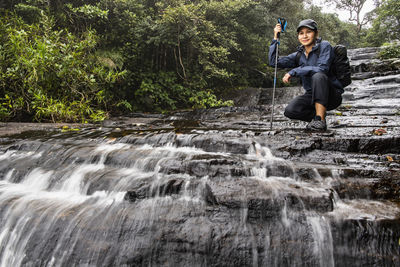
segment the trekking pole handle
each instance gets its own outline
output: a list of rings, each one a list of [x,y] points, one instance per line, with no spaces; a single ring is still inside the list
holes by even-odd
[[[281,31],[282,33],[285,32],[287,25],[287,20],[283,18],[278,18],[278,22],[281,26]],[[278,40],[280,37],[280,32],[278,32],[277,34]]]

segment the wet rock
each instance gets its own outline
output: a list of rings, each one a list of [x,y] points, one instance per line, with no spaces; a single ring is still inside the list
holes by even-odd
[[[367,71],[365,67],[363,69],[361,66],[361,70],[359,69],[354,69],[354,72],[357,72],[353,74],[352,77],[353,80],[362,80],[375,77],[379,75],[379,74],[375,72],[371,72]],[[364,69],[364,72],[360,72],[358,71],[363,71]]]
[[[371,193],[374,199],[387,199],[392,200],[398,202],[400,202],[400,180],[399,178],[395,179],[391,178],[383,178],[376,182],[371,186]]]
[[[359,147],[358,151],[362,153],[398,153],[400,150],[400,137],[396,136],[387,136],[389,137],[380,138],[376,137],[378,138],[361,139],[359,143]]]
[[[206,183],[204,186],[202,196],[205,202],[209,205],[217,205],[219,204],[215,196],[212,191],[212,188]]]
[[[334,190],[338,195],[341,199],[370,199],[374,196],[372,196],[372,192],[371,190],[373,186],[376,179],[350,179],[350,177],[347,181],[335,184],[333,188],[334,188]]]
[[[167,195],[178,194],[181,192],[182,186],[184,182],[183,180],[173,179],[159,186],[158,191],[159,189],[159,195],[163,196]],[[151,194],[154,195],[154,194],[155,193]]]
[[[179,195],[181,192],[184,181],[183,179],[172,179],[165,182],[155,186],[145,186],[140,188],[135,191],[127,191],[124,197],[124,199],[130,202],[134,202],[139,199],[149,198],[161,196],[162,197],[164,196]]]
[[[198,136],[199,137],[196,137],[192,140],[193,144],[196,148],[200,148],[208,152],[214,152],[223,151],[228,153],[239,154],[247,154],[247,153],[252,145],[252,143],[247,140],[223,140],[218,138],[214,138],[206,137],[206,138]]]
[[[358,266],[369,264],[372,264],[380,266],[396,266],[400,264],[400,260],[398,246],[392,244],[396,241],[398,241],[398,233],[400,233],[399,224],[399,220],[388,220],[372,221],[360,219],[358,220],[351,220],[343,222],[337,222],[332,225],[332,236],[336,243],[334,252],[335,254],[335,264],[343,266],[353,265]]]
[[[124,197],[124,200],[126,200],[130,202],[135,202],[138,198],[138,194],[134,191],[130,191],[126,192],[126,193]]]

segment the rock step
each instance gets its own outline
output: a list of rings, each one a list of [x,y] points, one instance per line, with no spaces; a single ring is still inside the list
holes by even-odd
[[[60,203],[63,213],[52,214],[43,213],[43,208],[49,208],[49,203],[37,201],[29,210],[22,210],[16,214],[20,216],[27,215],[26,221],[35,225],[36,231],[29,232],[34,240],[40,240],[44,242],[26,242],[26,259],[22,265],[28,265],[35,259],[35,264],[45,266],[55,262],[51,252],[64,256],[65,250],[55,250],[59,242],[70,239],[74,241],[74,255],[67,255],[68,263],[73,266],[84,265],[152,265],[161,266],[167,262],[174,265],[200,266],[207,257],[207,266],[252,266],[255,262],[263,266],[274,266],[274,262],[284,262],[292,266],[302,262],[309,266],[319,266],[324,255],[334,258],[335,264],[342,266],[359,266],[363,263],[372,263],[381,266],[397,266],[399,262],[398,239],[400,232],[398,220],[389,218],[373,220],[361,217],[348,218],[333,212],[325,212],[323,218],[312,212],[298,212],[290,209],[282,210],[278,216],[271,216],[267,211],[275,211],[270,206],[270,202],[255,198],[240,208],[231,208],[221,205],[205,205],[195,201],[151,199],[132,203],[126,202],[109,204],[105,206],[94,204],[64,206]],[[0,212],[13,205],[15,200],[10,199]],[[322,244],[320,254],[316,254],[315,249],[316,244]],[[97,262],[93,262],[93,255],[102,252]],[[287,199],[288,204],[298,205],[296,200]],[[90,210],[90,216],[81,216],[86,210]],[[142,257],[151,253],[153,257]],[[131,244],[141,244],[136,247]],[[52,223],[49,227],[49,219]]]
[[[360,218],[358,219],[339,221],[335,221],[332,225],[332,238],[335,244],[334,255],[336,266],[361,266],[365,265],[386,266],[400,266],[400,254],[397,246],[393,245],[398,243],[398,236],[400,233],[398,219],[392,219],[370,220],[370,218]]]
[[[380,48],[378,47],[370,47],[368,48],[349,49],[348,50],[348,55],[351,60],[366,59],[371,59],[375,57],[376,55],[380,50]]]

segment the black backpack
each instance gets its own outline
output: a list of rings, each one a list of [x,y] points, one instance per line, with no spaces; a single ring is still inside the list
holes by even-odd
[[[339,44],[333,47],[335,56],[330,68],[330,72],[339,80],[343,87],[343,88],[351,84],[351,70],[349,60],[347,54],[347,50],[345,46]],[[296,66],[299,66],[300,56],[301,58],[301,53],[300,51],[296,53],[295,63],[296,61]],[[318,48],[316,52],[319,57],[320,52]]]

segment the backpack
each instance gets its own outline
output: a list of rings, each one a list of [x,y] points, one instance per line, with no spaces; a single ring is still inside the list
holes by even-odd
[[[339,44],[333,47],[335,56],[331,64],[330,71],[340,82],[342,84],[343,88],[351,84],[351,69],[349,61],[347,54],[347,50],[345,46]],[[300,59],[301,55],[301,51],[297,52],[295,60],[296,66],[299,66]],[[318,48],[316,51],[318,57],[319,57],[320,51]]]

